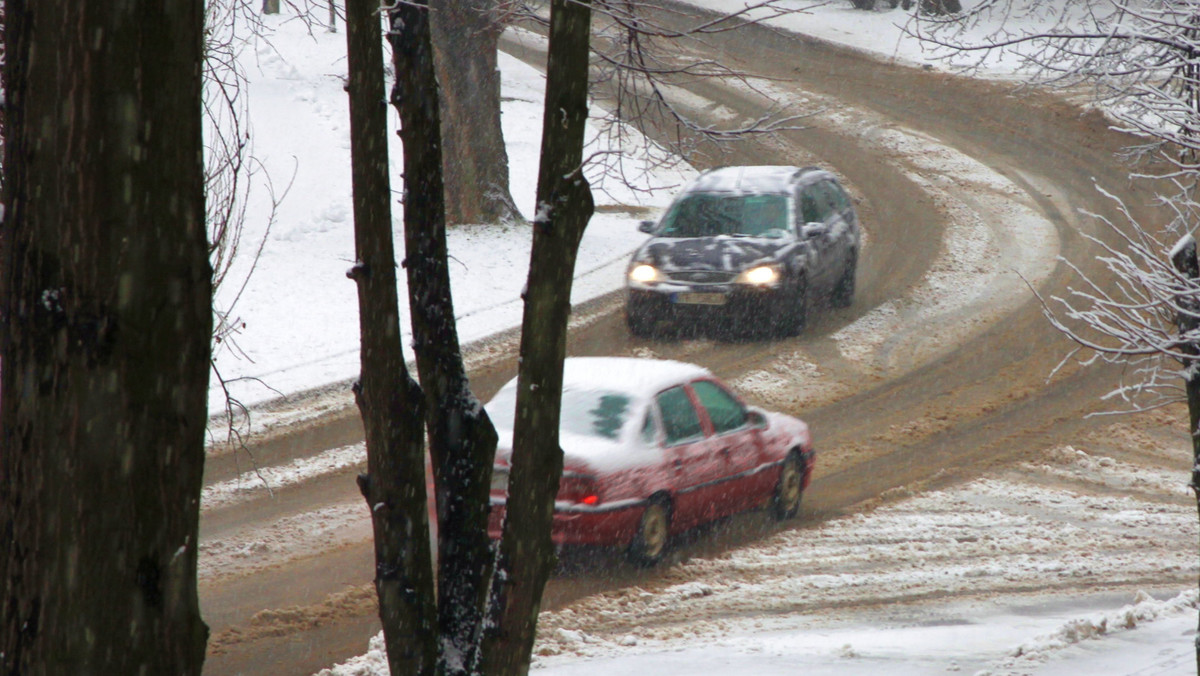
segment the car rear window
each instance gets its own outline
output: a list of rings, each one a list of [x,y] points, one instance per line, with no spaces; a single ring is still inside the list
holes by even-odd
[[[661,237],[679,238],[724,235],[739,235],[759,237],[783,237],[788,228],[787,195],[777,194],[689,193],[675,202],[662,221],[663,226],[657,234]]]
[[[564,432],[613,440],[618,439],[622,428],[629,417],[632,399],[627,393],[595,390],[565,390],[563,394],[560,430]],[[516,387],[502,389],[485,407],[496,428],[514,429],[516,394]]]

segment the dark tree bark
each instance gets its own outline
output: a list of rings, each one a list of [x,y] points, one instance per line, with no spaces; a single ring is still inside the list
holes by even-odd
[[[68,0],[6,0],[5,82],[7,110],[3,200],[5,237],[0,274],[0,498],[0,672],[7,674],[200,674],[208,631],[200,617],[196,584],[197,532],[203,463],[212,311],[204,213],[201,113],[202,1],[91,3]]]
[[[5,29],[6,25],[4,4],[0,2],[0,69],[5,61],[5,49],[7,42],[5,35]],[[3,157],[4,140],[7,136],[4,123],[5,115],[5,106],[0,105],[0,158]],[[4,228],[0,227],[0,251],[3,247],[5,238],[4,233]],[[0,196],[2,193],[4,183],[3,171],[0,171]],[[0,225],[4,222],[0,217]],[[0,269],[0,277],[4,274]]]
[[[397,81],[392,100],[400,114],[404,147],[406,260],[414,350],[425,399],[439,523],[438,625],[441,638],[439,667],[449,674],[465,673],[475,659],[493,556],[487,530],[491,473],[496,445],[496,432],[469,387],[461,355],[452,302],[448,261],[440,118],[428,9],[417,5],[400,5],[393,13],[392,43]]]
[[[1193,343],[1186,343],[1181,346],[1182,351],[1198,357],[1184,362],[1187,375],[1185,379],[1185,390],[1189,413],[1189,432],[1192,443],[1193,455],[1192,474],[1190,484],[1197,501],[1198,517],[1200,517],[1200,374],[1195,373],[1200,364],[1200,345]],[[1194,240],[1177,249],[1171,261],[1176,270],[1193,283],[1200,279],[1200,262],[1197,258],[1197,248]],[[1177,318],[1177,326],[1181,336],[1194,331],[1200,324],[1200,308],[1193,300],[1185,296],[1177,299],[1181,309]],[[1197,668],[1200,674],[1200,640],[1195,643]]]
[[[432,30],[443,117],[444,160],[446,200],[446,220],[453,224],[475,224],[522,220],[511,196],[507,153],[502,134],[500,105],[501,81],[497,61],[498,42],[504,26],[499,16],[497,0],[432,0]]]
[[[552,0],[542,143],[530,270],[525,296],[513,457],[503,537],[489,602],[489,622],[483,646],[482,673],[497,676],[527,673],[543,589],[556,561],[550,533],[556,494],[563,463],[558,433],[566,333],[574,266],[579,244],[594,207],[589,186],[582,174],[582,155],[587,109],[589,48],[591,9],[589,2],[577,0]]]
[[[349,274],[358,284],[361,344],[361,373],[355,392],[364,424],[368,458],[368,473],[359,477],[360,488],[371,509],[376,561],[375,584],[391,674],[434,674],[438,632],[433,620],[435,604],[425,489],[422,391],[408,374],[402,351],[388,169],[387,104],[384,87],[382,38],[377,0],[349,0],[346,5],[353,191],[357,261]]]

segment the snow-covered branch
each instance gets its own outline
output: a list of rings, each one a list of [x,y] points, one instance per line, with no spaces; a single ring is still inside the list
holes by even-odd
[[[1089,90],[1096,105],[1106,110],[1114,128],[1138,138],[1120,155],[1130,163],[1130,178],[1152,182],[1159,208],[1156,225],[1138,221],[1117,197],[1097,187],[1119,206],[1122,224],[1093,214],[1109,236],[1087,238],[1101,251],[1097,258],[1105,270],[1103,278],[1091,277],[1069,260],[1078,282],[1059,295],[1041,299],[1047,319],[1079,346],[1084,363],[1109,362],[1123,366],[1122,381],[1108,397],[1140,409],[1181,398],[1183,381],[1195,375],[1200,321],[1200,280],[1177,269],[1172,259],[1190,244],[1200,216],[1195,187],[1200,176],[1200,0],[1067,0],[1057,4],[1025,0],[984,0],[954,17],[919,16],[910,21],[906,30],[942,52],[947,60],[971,67],[996,58],[1017,58],[1035,85]]]

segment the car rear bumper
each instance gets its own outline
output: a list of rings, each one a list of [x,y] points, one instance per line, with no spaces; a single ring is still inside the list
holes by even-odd
[[[645,508],[646,500],[627,500],[595,506],[563,503],[556,504],[551,533],[553,543],[562,545],[596,545],[603,546],[624,545],[631,542]],[[499,539],[506,508],[505,498],[492,496],[488,530],[491,539]]]

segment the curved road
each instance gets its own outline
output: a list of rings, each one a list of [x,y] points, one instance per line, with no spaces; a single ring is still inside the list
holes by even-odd
[[[816,432],[820,453],[816,476],[795,529],[865,506],[898,487],[936,486],[974,476],[1075,436],[1089,423],[1082,418],[1116,379],[1110,368],[1067,369],[1048,383],[1045,379],[1070,346],[1049,326],[1028,290],[997,317],[929,353],[915,349],[911,341],[876,347],[870,360],[847,360],[833,335],[887,301],[905,297],[937,263],[953,214],[935,205],[915,177],[911,159],[883,158],[868,132],[826,113],[803,129],[739,142],[695,158],[695,164],[807,163],[813,156],[842,174],[859,202],[869,241],[860,264],[858,297],[851,309],[823,312],[800,338],[782,342],[634,341],[625,331],[617,297],[590,304],[595,320],[573,332],[569,349],[574,354],[653,354],[698,362],[730,380],[764,367],[785,354],[801,354],[818,366],[831,385],[823,395],[770,404],[806,418]],[[769,105],[819,99],[884,120],[884,127],[906,129],[958,150],[1008,179],[1056,230],[1062,252],[1093,274],[1095,246],[1078,232],[1108,236],[1074,215],[1080,209],[1115,216],[1112,205],[1093,188],[1093,181],[1119,191],[1129,204],[1151,203],[1131,188],[1113,154],[1130,140],[1107,129],[1102,120],[1039,92],[1016,96],[1007,86],[890,64],[867,56],[757,25],[707,37],[704,45],[679,45],[679,58],[706,56],[772,78],[768,94],[716,81],[678,83],[712,105],[700,113],[754,120]],[[373,569],[369,541],[359,539],[311,556],[234,575],[218,570],[201,581],[205,618],[213,631],[206,673],[308,674],[364,650],[366,638],[378,629],[369,585]],[[215,541],[246,526],[356,499],[352,469],[278,491],[275,497],[204,511],[201,541]],[[631,584],[655,586],[670,567],[636,572],[608,552],[600,558],[611,567],[598,574],[595,564],[570,561],[547,590],[546,605],[554,607],[599,590]],[[354,410],[332,414],[298,432],[279,435],[254,449],[259,464],[270,464],[361,439]],[[676,558],[727,549],[777,527],[752,513],[677,547]],[[511,352],[473,371],[476,392],[486,397],[514,372]],[[227,479],[243,469],[229,455],[210,459],[205,482]],[[1069,270],[1057,264],[1039,284],[1045,293],[1063,292],[1071,278]],[[514,42],[505,47],[519,56],[536,59],[530,47]]]

